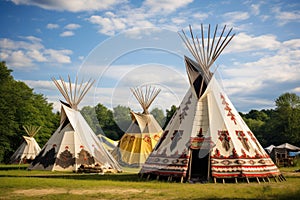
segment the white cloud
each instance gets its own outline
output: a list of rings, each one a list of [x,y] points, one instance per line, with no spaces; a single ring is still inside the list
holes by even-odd
[[[48,63],[70,63],[71,61],[70,55],[73,53],[69,50],[62,50],[48,49],[43,46],[41,39],[33,36],[28,36],[26,37],[20,37],[20,40],[16,41],[6,38],[0,38],[0,59],[5,60],[10,67],[15,68],[31,68],[36,67],[36,64],[45,62]]]
[[[32,59],[27,56],[26,55],[22,50],[16,50],[18,51],[14,51],[10,52],[10,55],[6,55],[8,56],[4,59],[2,60],[6,60],[6,62],[10,65],[17,67],[24,67],[31,66],[33,61]]]
[[[74,32],[72,31],[65,31],[61,33],[60,36],[63,37],[69,37],[74,35]]]
[[[197,20],[201,20],[202,21],[208,18],[209,16],[209,14],[205,13],[197,13],[193,14],[193,17]]]
[[[268,35],[254,36],[248,35],[245,33],[240,33],[234,37],[230,44],[230,48],[226,48],[225,52],[237,52],[256,51],[260,51],[264,49],[273,50],[280,48],[280,42],[276,40],[276,36],[272,35]]]
[[[260,20],[261,18],[262,22],[264,22],[269,19],[270,19],[271,16],[267,15],[260,15]]]
[[[119,14],[115,14],[111,12],[106,12],[104,16],[97,15],[93,15],[87,19],[90,23],[95,24],[98,26],[99,32],[100,33],[111,36],[116,34],[117,32],[121,32],[127,30],[137,29],[142,28],[150,28],[156,26],[150,21],[154,18],[151,18],[151,14],[147,13],[144,9],[137,8],[139,9],[134,9],[124,10],[117,13]]]
[[[125,30],[126,26],[126,22],[124,18],[114,18],[104,17],[97,15],[93,15],[87,20],[89,21],[93,24],[95,24],[99,26],[99,32],[108,35],[114,35],[116,31],[120,31]]]
[[[43,48],[43,45],[36,39],[34,40],[32,39],[36,37],[19,37],[24,40],[15,41],[11,40],[12,39],[4,38],[0,38],[0,49],[4,49],[8,50],[8,49],[12,50],[23,49],[29,49],[38,50]]]
[[[178,24],[182,24],[186,23],[186,20],[180,17],[176,17],[171,19],[173,23]]]
[[[274,16],[276,20],[277,18],[278,25],[282,26],[288,23],[293,22],[299,22],[300,18],[300,11],[298,10],[292,11],[286,12],[288,11],[281,11],[281,8],[279,7],[275,7],[273,10]]]
[[[226,22],[223,24],[226,24],[230,26],[235,26],[236,23],[239,22],[249,19],[249,17],[250,17],[248,12],[244,12],[237,11],[233,12],[229,12],[225,13],[222,15]]]
[[[97,65],[93,66],[89,65],[82,71],[87,71],[89,74],[80,73],[85,77],[99,73],[100,69],[105,69],[101,75],[92,78],[98,80],[96,87],[91,89],[84,101],[89,101],[88,105],[94,105],[99,102],[110,108],[120,104],[126,106],[130,106],[134,109],[141,109],[135,99],[131,99],[132,94],[131,93],[130,88],[140,86],[147,84],[151,84],[163,89],[155,104],[163,109],[168,108],[173,104],[178,105],[189,86],[187,78],[185,74],[184,68],[180,72],[173,66],[154,64],[148,64],[146,65],[123,65],[101,66]]]
[[[300,87],[297,87],[293,89],[292,92],[296,93],[300,93]]]
[[[21,80],[21,81],[26,83],[29,87],[34,88],[36,89],[34,90],[47,90],[57,92],[55,91],[59,92],[58,91],[55,86],[53,82],[52,81],[38,80]]]
[[[189,4],[193,0],[187,1],[173,1],[166,0],[162,1],[146,1],[139,7],[134,7],[130,5],[124,7],[116,12],[112,11],[108,11],[101,15],[93,15],[86,19],[91,23],[96,25],[100,33],[111,36],[123,31],[128,30],[143,28],[149,28],[156,27],[172,29],[178,30],[178,25],[181,26],[188,21],[192,19],[201,20],[208,18],[208,14],[204,13],[193,13],[184,11],[173,17],[169,18],[165,16],[170,14],[177,9],[181,8]]]
[[[72,54],[72,51],[70,50],[59,50],[49,49],[45,49],[44,52],[46,56],[47,54],[48,58],[49,56],[48,61],[52,62],[56,63],[54,62],[63,63],[71,63],[71,58],[68,56]]]
[[[27,52],[27,55],[32,59],[38,62],[46,62],[47,60],[47,59],[42,53],[37,50],[31,50]]]
[[[286,41],[281,43],[275,42],[275,47],[273,53],[266,53],[261,57],[256,60],[242,63],[237,63],[229,68],[222,69],[223,73],[223,77],[228,77],[223,80],[224,86],[229,94],[240,100],[246,97],[248,98],[250,107],[256,104],[257,107],[260,103],[262,109],[273,105],[270,96],[277,97],[288,90],[297,92],[297,88],[295,86],[299,80],[300,74],[300,63],[298,56],[300,53],[300,39]],[[257,46],[257,51],[260,51],[259,46]],[[264,42],[267,43],[268,39]],[[281,87],[284,86],[284,89]],[[248,104],[244,104],[244,106]]]
[[[144,6],[150,10],[150,12],[158,13],[163,14],[161,13],[167,14],[175,11],[180,8],[187,6],[190,3],[194,1],[192,0],[184,0],[186,1],[178,0],[147,0],[143,3],[143,7]]]
[[[46,25],[47,29],[57,29],[60,27],[58,26],[60,25],[56,24],[49,23],[48,25],[47,23],[47,27]]]
[[[40,7],[44,9],[50,10],[67,11],[73,12],[92,11],[98,11],[107,9],[111,8],[116,5],[117,5],[127,1],[125,0],[78,0],[66,1],[56,0],[46,1],[26,0],[11,0],[17,5],[32,5]]]
[[[63,28],[70,30],[74,30],[79,28],[82,27],[78,24],[76,24],[72,23],[67,25]]]
[[[260,4],[251,4],[250,8],[252,13],[255,15],[259,15],[260,13]]]

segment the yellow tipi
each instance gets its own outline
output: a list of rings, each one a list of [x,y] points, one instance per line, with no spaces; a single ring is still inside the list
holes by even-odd
[[[117,147],[112,151],[112,154],[117,161],[123,166],[132,167],[140,167],[146,160],[159,139],[163,131],[159,124],[155,119],[152,114],[149,113],[148,109],[161,90],[153,87],[145,87],[144,92],[142,88],[130,89],[142,107],[143,109],[143,113],[136,113],[132,111],[130,112],[132,120],[132,122],[128,129],[122,137],[119,142]]]

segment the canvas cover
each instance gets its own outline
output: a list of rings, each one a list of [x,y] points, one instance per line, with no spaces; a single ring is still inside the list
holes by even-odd
[[[199,65],[187,58],[185,60],[191,86],[163,133],[160,140],[150,155],[140,171],[141,174],[153,174],[159,176],[181,177],[186,178],[193,175],[194,171],[213,177],[218,178],[249,177],[266,177],[279,175],[280,173],[278,169],[264,150],[232,104],[229,99],[219,85],[214,76],[209,80],[205,80],[204,85],[201,87],[206,89],[201,93],[199,85],[202,81],[202,77],[198,77],[195,71],[202,75]]]
[[[97,135],[100,141],[105,148],[110,152],[117,146],[118,142],[119,141],[115,141],[101,134],[99,134]]]
[[[122,166],[133,167],[140,167],[146,160],[159,139],[163,131],[158,123],[155,119],[152,114],[144,114],[131,112],[132,122],[125,134],[121,138],[117,147],[113,150],[112,154],[115,158]]]
[[[27,160],[31,160],[35,159],[36,155],[41,151],[41,148],[33,137],[23,136],[24,141],[23,142],[11,157],[10,162],[12,163],[16,163],[27,162]]]
[[[286,149],[292,151],[299,151],[300,149],[299,147],[292,145],[288,143],[286,143],[279,145],[274,147],[274,148],[279,149]]]
[[[265,148],[265,150],[270,154],[274,148],[275,147],[277,147],[275,145],[271,145]]]
[[[119,165],[108,151],[103,146],[96,135],[89,126],[79,111],[73,109],[63,102],[61,110],[61,118],[60,125],[45,145],[41,151],[29,167],[29,169],[34,170],[68,171],[77,171],[80,165],[86,165],[101,164],[101,166],[106,166],[107,168],[114,169],[117,171],[122,171]]]

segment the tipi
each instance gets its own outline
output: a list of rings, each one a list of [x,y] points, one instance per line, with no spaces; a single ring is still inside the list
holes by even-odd
[[[130,167],[134,167],[138,168],[144,163],[159,139],[163,131],[159,124],[155,119],[152,114],[149,113],[148,109],[161,90],[151,86],[150,87],[138,88],[130,89],[140,104],[143,109],[143,113],[136,113],[132,111],[130,112],[132,120],[131,124],[120,140],[117,147],[111,153],[122,166]]]
[[[100,141],[106,149],[110,152],[118,145],[118,141],[113,140],[109,138],[102,134],[99,134],[97,135]]]
[[[60,125],[45,145],[39,154],[31,164],[29,169],[34,170],[68,171],[78,171],[78,168],[83,165],[94,166],[92,165],[102,166],[113,171],[122,171],[119,165],[108,151],[103,146],[96,135],[89,126],[77,108],[78,105],[91,87],[94,82],[90,80],[84,84],[83,81],[78,86],[76,77],[75,88],[72,84],[69,76],[69,84],[66,84],[64,80],[60,77],[60,82],[52,77],[52,79],[55,84],[67,102],[67,103],[61,101],[61,116]]]
[[[10,163],[30,163],[34,158],[35,160],[36,155],[40,152],[41,148],[40,147],[34,138],[34,137],[40,129],[42,127],[38,126],[33,126],[27,125],[29,126],[23,126],[24,129],[28,135],[29,136],[23,136],[24,140],[23,142],[11,157],[10,159]]]
[[[285,179],[259,143],[251,131],[243,120],[219,85],[213,73],[210,68],[221,53],[234,36],[230,36],[231,31],[226,31],[226,26],[223,28],[219,38],[216,37],[218,26],[215,28],[212,39],[210,37],[210,25],[208,29],[207,39],[205,39],[202,23],[201,25],[201,38],[195,37],[190,26],[191,39],[189,39],[183,30],[181,37],[185,44],[196,60],[196,62],[185,56],[185,63],[190,85],[190,87],[177,110],[168,124],[159,141],[140,171],[142,177],[173,180],[176,179],[181,181],[198,181],[205,182],[211,180],[215,182],[235,181],[237,182],[243,180],[269,181],[269,177],[274,177],[280,181]]]

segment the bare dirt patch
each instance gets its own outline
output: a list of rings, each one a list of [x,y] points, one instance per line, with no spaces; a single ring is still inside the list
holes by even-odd
[[[104,193],[114,193],[118,192],[118,194],[123,193],[135,193],[144,192],[144,190],[132,189],[108,189],[98,188],[100,189],[86,190],[71,190],[67,193],[79,195],[85,194],[89,194]]]
[[[69,192],[65,189],[60,189],[54,188],[56,189],[52,188],[54,189],[33,189],[21,190],[17,190],[12,193],[17,194],[28,196],[36,196],[52,194],[61,194]]]
[[[14,194],[28,196],[43,196],[53,194],[66,194],[85,195],[89,194],[106,193],[116,193],[117,190],[118,194],[123,193],[123,194],[130,193],[141,193],[139,192],[147,193],[151,193],[151,191],[150,190],[134,189],[106,189],[102,188],[96,189],[84,189],[86,190],[78,189],[74,189],[70,190],[54,188],[52,189],[33,189],[21,190],[17,190],[13,192]]]

